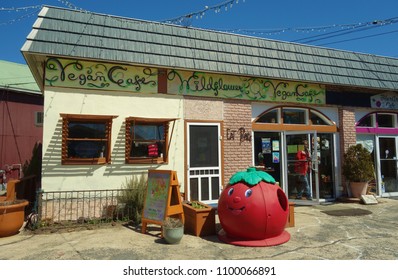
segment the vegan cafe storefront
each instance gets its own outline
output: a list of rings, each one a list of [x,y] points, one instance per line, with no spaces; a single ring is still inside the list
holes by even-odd
[[[299,188],[295,171],[296,155],[302,147],[303,140],[309,140],[312,158],[311,181],[314,201],[336,198],[336,170],[338,138],[338,108],[325,106],[326,92],[323,86],[313,84],[179,70],[166,70],[100,62],[57,58],[47,58],[45,69],[45,84],[48,109],[46,127],[43,142],[47,145],[47,151],[44,155],[43,183],[47,190],[52,186],[62,189],[70,185],[88,186],[101,184],[105,187],[111,184],[121,185],[127,175],[153,168],[177,170],[187,198],[212,203],[217,202],[220,192],[228,180],[225,170],[231,170],[231,174],[253,165],[271,174],[293,200]],[[158,93],[161,87],[167,88],[167,94]],[[276,88],[276,84],[283,84],[283,91]],[[241,162],[240,166],[233,170],[237,162]],[[78,175],[91,171],[92,175]],[[92,75],[92,69],[98,69],[96,73]],[[242,107],[247,107],[246,114]],[[84,177],[85,184],[80,183]],[[53,147],[50,154],[49,147]]]
[[[386,91],[385,87],[370,85],[364,86],[365,76],[339,80],[339,74],[330,74],[337,69],[332,64],[331,60],[346,61],[350,53],[291,44],[210,31],[190,29],[157,23],[115,18],[108,16],[44,7],[22,50],[26,60],[44,94],[44,117],[42,190],[62,190],[119,188],[129,176],[153,169],[175,170],[186,199],[213,203],[217,202],[221,191],[235,172],[254,166],[271,174],[291,199],[304,204],[332,200],[344,194],[340,172],[342,154],[345,148],[356,142],[356,120],[366,111],[371,112],[370,98]],[[308,58],[301,65],[313,64],[332,77],[336,76],[337,84],[326,83],[326,76],[275,69],[272,73],[280,73],[274,78],[262,73],[270,67],[264,57],[271,52],[279,53],[282,68],[282,56],[287,55]],[[304,140],[308,141],[311,156],[310,179],[313,200],[294,200],[300,187],[295,169],[297,152],[302,149]],[[299,52],[303,47],[306,52],[321,53],[324,61],[330,60],[330,64],[317,63],[310,59],[311,55]],[[222,55],[232,53],[238,47],[240,53],[223,69]],[[264,65],[250,66],[247,51],[252,57],[266,49],[260,60]],[[391,65],[391,72],[398,68],[398,60],[382,58],[382,63]],[[374,57],[375,62],[360,64],[360,60],[355,62],[354,70],[376,65],[378,61]],[[91,22],[105,22],[100,41],[91,39],[98,35],[98,25]],[[387,87],[394,96],[398,88],[397,82],[390,81]],[[396,108],[385,108],[386,114],[394,115],[396,128]],[[84,31],[78,36],[71,31],[82,28],[84,22]],[[51,29],[57,21],[62,31]],[[128,42],[135,46],[132,50],[123,43]],[[378,180],[377,191],[381,195],[381,186]],[[119,37],[112,36],[112,32],[120,32]],[[300,64],[290,58],[287,63]],[[218,46],[218,51],[211,51],[212,46]],[[162,50],[166,50],[163,56],[158,55]],[[231,43],[235,47],[227,50]]]

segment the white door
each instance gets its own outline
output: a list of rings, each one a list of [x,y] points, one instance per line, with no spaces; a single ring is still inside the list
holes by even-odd
[[[206,203],[217,203],[221,190],[221,142],[220,123],[187,123],[187,143],[188,151],[187,149],[188,172],[187,176],[188,192],[188,200],[193,201],[197,200]]]

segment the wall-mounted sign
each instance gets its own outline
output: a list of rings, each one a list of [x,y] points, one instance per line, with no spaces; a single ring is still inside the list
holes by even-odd
[[[243,127],[238,128],[240,129],[233,129],[227,128],[226,133],[226,139],[229,140],[235,140],[235,135],[238,134],[239,134],[239,140],[241,145],[244,141],[250,142],[252,141],[252,137],[250,132],[247,132],[245,128]]]
[[[167,74],[168,84],[168,93],[207,97],[233,98],[238,99],[278,102],[289,102],[311,104],[325,104],[325,88],[321,85],[298,82],[293,82],[273,80],[262,78],[224,75],[200,72],[196,72],[173,70],[169,70]]]
[[[382,93],[384,94],[375,95],[371,97],[371,106],[372,108],[391,109],[398,109],[398,94],[390,93]]]
[[[50,58],[46,60],[45,71],[45,86],[87,89],[97,89],[115,91],[123,91],[139,93],[157,93],[158,89],[157,84],[158,74],[155,68],[120,65],[106,63],[54,58]]]

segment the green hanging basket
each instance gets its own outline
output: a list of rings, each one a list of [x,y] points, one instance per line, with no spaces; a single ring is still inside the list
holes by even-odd
[[[241,171],[236,173],[230,178],[229,183],[231,185],[235,184],[239,182],[243,182],[251,186],[256,186],[259,182],[264,181],[267,183],[274,184],[276,183],[275,179],[269,174],[267,172],[256,170],[256,168],[254,167],[250,167],[245,171]]]

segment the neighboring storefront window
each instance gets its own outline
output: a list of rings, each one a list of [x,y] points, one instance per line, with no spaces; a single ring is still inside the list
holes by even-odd
[[[383,127],[392,128],[396,127],[396,115],[391,114],[387,114],[379,113],[381,114],[377,114],[377,123],[379,127]]]
[[[110,162],[110,150],[111,132],[113,116],[82,115],[66,114],[61,114],[62,120],[62,164],[102,164]]]
[[[377,185],[374,191],[381,195],[386,194],[398,193],[398,160],[397,156],[398,144],[398,127],[397,120],[398,114],[389,112],[374,112],[365,116],[358,121],[356,125],[357,139],[357,143],[361,143],[363,145],[371,152],[374,159],[374,166],[376,167]]]
[[[168,160],[168,141],[169,123],[173,120],[165,119],[146,119],[130,117],[126,119],[126,163],[166,163]]]
[[[358,122],[357,126],[362,127],[372,127],[376,126],[374,124],[374,118],[373,113],[372,115],[368,115],[361,119],[360,122]]]
[[[358,121],[356,125],[357,129],[357,133],[365,133],[392,134],[396,135],[398,131],[397,117],[398,113],[380,112],[375,112],[367,115],[362,118]]]

